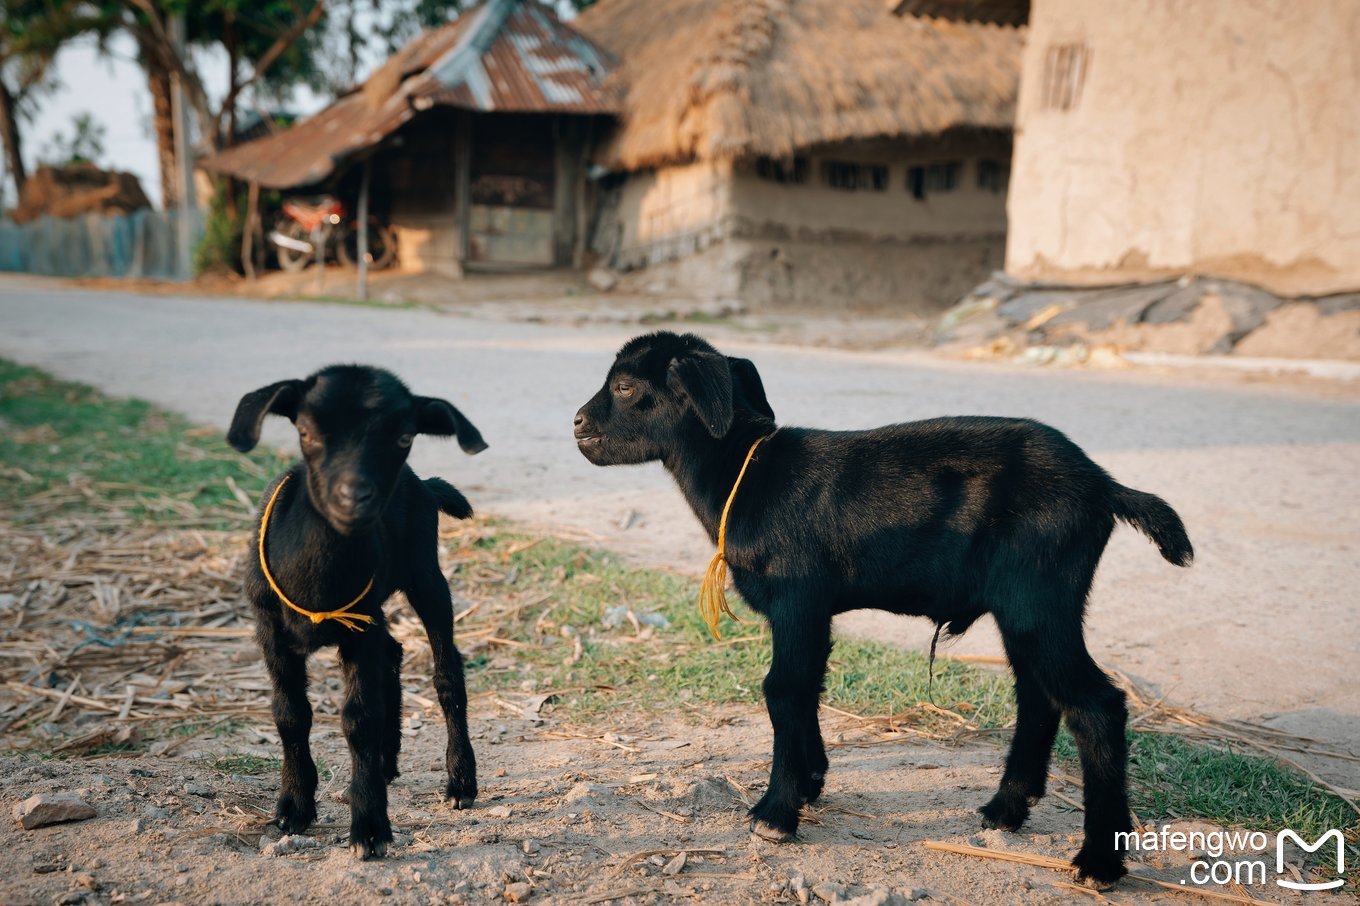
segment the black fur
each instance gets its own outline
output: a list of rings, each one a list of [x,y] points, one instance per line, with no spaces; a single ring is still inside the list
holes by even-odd
[[[353,610],[375,620],[358,631],[329,619],[318,624],[286,607],[268,585],[253,547],[244,587],[257,613],[256,633],[274,688],[273,712],[283,747],[282,780],[275,821],[287,834],[303,831],[315,820],[317,775],[308,742],[312,716],[307,697],[306,656],[321,647],[337,645],[347,686],[341,721],[352,756],[350,842],[359,858],[382,857],[392,839],[385,786],[397,777],[400,740],[402,647],[388,632],[381,606],[395,590],[403,591],[423,622],[434,654],[436,691],[447,721],[446,798],[458,808],[469,807],[477,795],[475,760],[468,736],[462,656],[454,645],[452,598],[437,559],[437,512],[467,519],[473,510],[461,493],[440,478],[420,480],[405,463],[415,433],[456,434],[464,450],[475,453],[486,447],[478,431],[449,402],[413,396],[396,377],[380,369],[353,365],[328,367],[304,380],[283,381],[246,395],[239,404],[227,439],[243,453],[256,446],[265,414],[288,416],[298,426],[303,458],[269,486],[265,499],[288,477],[272,513],[266,537],[269,569],[286,595],[300,607],[314,611],[336,610],[352,600],[373,576],[373,588]]]
[[[1081,876],[1111,883],[1126,873],[1113,834],[1131,827],[1126,793],[1125,698],[1089,656],[1083,639],[1083,612],[1095,569],[1117,519],[1128,521],[1153,538],[1168,561],[1184,566],[1193,552],[1180,519],[1163,500],[1119,485],[1063,434],[1048,426],[1022,419],[961,417],[842,432],[783,427],[760,447],[736,497],[728,527],[727,556],[736,589],[771,625],[774,657],[763,687],[775,737],[770,788],[751,811],[753,830],[772,839],[793,838],[802,804],[820,796],[827,764],[817,718],[834,614],[862,607],[927,617],[950,633],[960,633],[986,612],[997,621],[1016,679],[1018,722],[999,791],[980,811],[988,826],[1018,829],[1044,790],[1050,752],[1060,717],[1065,718],[1079,748],[1085,787],[1085,842],[1073,861]],[[724,357],[699,337],[663,332],[636,338],[622,348],[601,390],[576,415],[575,432],[581,452],[596,465],[662,461],[712,538],[716,537],[721,510],[751,444],[777,428],[755,366],[747,360]]]

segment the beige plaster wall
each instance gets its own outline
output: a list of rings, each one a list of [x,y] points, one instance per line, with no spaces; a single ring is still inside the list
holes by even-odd
[[[1360,287],[1360,4],[1352,0],[1131,0],[1096,4],[1089,0],[1034,0],[1024,62],[1009,205],[1007,270],[1023,278],[1102,282],[1195,272],[1247,280],[1284,293],[1319,293]],[[1086,44],[1090,58],[1078,103],[1071,110],[1043,109],[1045,57],[1053,44]]]
[[[810,239],[832,236],[901,240],[926,238],[1003,236],[1006,229],[1005,193],[977,188],[977,165],[984,158],[1006,163],[1010,156],[1009,141],[953,140],[939,142],[883,142],[849,145],[809,152],[809,181],[801,185],[786,185],[760,178],[750,165],[735,169],[731,198],[731,211],[746,223]],[[827,187],[821,177],[822,165],[828,161],[886,165],[889,177],[886,191],[859,190],[847,191]],[[907,172],[910,166],[953,161],[962,165],[957,189],[916,200],[907,189]]]
[[[713,231],[730,209],[731,165],[724,162],[702,162],[628,174],[619,194],[616,211],[617,227],[616,247],[629,257],[646,259],[653,244],[680,237]]]

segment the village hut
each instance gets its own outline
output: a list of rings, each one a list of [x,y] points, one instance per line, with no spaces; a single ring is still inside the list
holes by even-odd
[[[367,207],[396,230],[399,263],[404,269],[458,276],[471,269],[511,269],[579,265],[584,247],[587,154],[602,126],[617,110],[617,100],[605,86],[611,66],[609,54],[558,19],[551,9],[533,0],[489,0],[447,25],[424,32],[386,62],[370,79],[320,112],[283,131],[231,148],[204,161],[202,167],[263,187],[290,192],[331,191],[358,210]]]
[[[591,242],[605,264],[623,272],[647,268],[646,282],[766,304],[794,303],[840,308],[876,305],[929,308],[947,305],[1003,262],[1005,202],[1023,31],[1014,28],[895,16],[885,0],[603,0],[579,15],[572,25],[618,57],[613,79],[622,98],[619,122],[602,140],[594,160],[604,172]]]

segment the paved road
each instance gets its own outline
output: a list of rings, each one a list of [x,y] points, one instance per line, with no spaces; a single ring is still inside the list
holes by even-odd
[[[1169,567],[1133,530],[1118,530],[1098,575],[1087,623],[1095,657],[1171,692],[1170,699],[1224,715],[1275,720],[1281,726],[1342,742],[1360,753],[1360,514],[1360,389],[1140,372],[1045,371],[941,361],[922,354],[869,354],[724,342],[760,365],[772,404],[784,422],[848,429],[941,414],[1029,415],[1062,428],[1125,484],[1162,494],[1183,514],[1200,557],[1188,572]],[[419,310],[100,293],[32,280],[0,279],[0,354],[119,394],[145,397],[201,421],[225,427],[242,392],[337,361],[364,361],[391,367],[419,393],[446,395],[479,425],[492,448],[477,458],[464,457],[452,443],[418,440],[414,465],[422,472],[443,474],[463,488],[479,508],[582,537],[649,563],[698,573],[712,550],[659,465],[598,469],[577,455],[570,437],[571,414],[598,386],[623,332],[491,321]],[[918,647],[928,641],[928,624],[874,613],[851,614],[842,628]],[[980,626],[954,646],[959,653],[997,651],[991,626]],[[1360,787],[1353,770],[1322,766],[1350,787]],[[292,443],[286,424],[273,424],[265,440]]]

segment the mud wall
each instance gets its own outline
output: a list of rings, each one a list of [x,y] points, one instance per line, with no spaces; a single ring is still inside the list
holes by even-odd
[[[1008,271],[1025,279],[1112,283],[1193,271],[1244,280],[1284,293],[1324,293],[1360,287],[1360,115],[1360,5],[1350,0],[1315,0],[1301,6],[1291,0],[1198,0],[1132,0],[1119,4],[1096,4],[1081,0],[1034,0],[1024,60],[1009,210]]]
[[[925,142],[889,141],[855,143],[811,150],[794,161],[779,162],[785,171],[775,178],[766,161],[699,163],[628,175],[605,204],[592,246],[611,266],[627,272],[647,268],[655,281],[673,290],[767,305],[814,305],[820,307],[904,307],[923,311],[947,306],[1002,265],[1005,239],[1005,177],[1009,170],[1009,138],[977,135]],[[830,185],[828,165],[872,167],[874,184],[848,188]],[[948,183],[913,192],[913,174],[930,165],[949,165]],[[988,183],[985,170],[1001,180]]]

